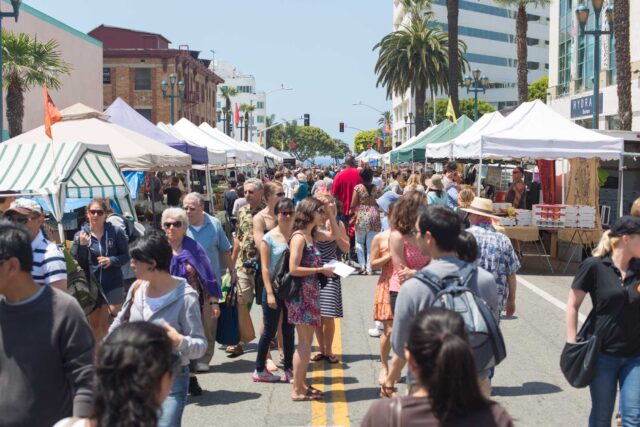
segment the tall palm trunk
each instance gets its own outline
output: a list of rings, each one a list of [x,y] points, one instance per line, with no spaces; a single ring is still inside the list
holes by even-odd
[[[460,69],[459,71],[458,44],[458,28],[459,6],[459,0],[447,0],[448,37],[448,41],[449,83],[449,94],[457,118],[460,116],[459,106],[458,89],[460,84],[459,79]],[[422,95],[424,96],[424,91]]]
[[[226,101],[226,110],[227,108],[226,115],[226,120],[225,124],[226,132],[224,132],[228,135],[231,135],[232,128],[231,119],[231,101],[229,97],[227,97],[225,103]]]
[[[244,117],[245,118],[244,123],[244,140],[248,142],[249,140],[249,133],[250,129],[249,118],[249,113],[247,112],[245,112]]]
[[[616,63],[617,73],[617,87],[618,105],[620,121],[620,129],[630,131],[632,127],[631,77],[630,56],[629,12],[630,14],[629,0],[616,0],[614,10],[614,22],[615,44]]]
[[[425,110],[426,92],[426,88],[423,82],[416,82],[415,87],[414,85],[415,90],[414,97],[416,106],[414,107],[416,108],[414,120],[415,120],[415,135],[417,135],[425,129]]]
[[[6,116],[9,128],[9,137],[11,138],[20,135],[22,132],[22,126],[24,115],[24,90],[20,78],[14,75],[7,76],[8,82],[6,98]]]
[[[528,84],[527,37],[528,25],[526,7],[526,3],[521,2],[518,7],[516,21],[517,62],[517,81],[518,105],[528,101]]]

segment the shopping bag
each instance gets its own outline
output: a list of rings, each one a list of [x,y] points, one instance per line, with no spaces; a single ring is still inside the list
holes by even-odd
[[[236,283],[230,283],[228,291],[220,304],[220,315],[218,319],[217,326],[216,342],[220,344],[229,346],[238,344],[240,340],[240,334],[238,318],[238,313],[236,287]]]

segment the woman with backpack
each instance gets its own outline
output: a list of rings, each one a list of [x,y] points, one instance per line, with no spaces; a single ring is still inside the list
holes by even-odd
[[[87,274],[92,274],[99,285],[101,289],[95,309],[88,317],[96,342],[101,342],[108,330],[110,316],[116,317],[125,299],[124,280],[121,267],[130,260],[126,233],[121,228],[115,227],[106,220],[110,207],[105,199],[93,199],[86,208],[87,221],[74,236],[71,252],[76,260]]]
[[[112,324],[109,330],[112,334],[120,325],[140,321],[149,321],[164,327],[173,347],[180,354],[179,368],[174,376],[170,393],[163,402],[158,427],[180,427],[189,384],[189,361],[202,357],[208,345],[203,328],[198,293],[184,278],[172,276],[170,272],[173,255],[171,246],[165,234],[154,230],[146,234],[137,240],[130,251],[132,267],[138,280],[131,286],[122,310]],[[145,389],[148,394],[151,389]]]
[[[256,366],[252,376],[253,382],[281,382],[281,377],[270,372],[266,369],[267,359],[272,341],[275,336],[281,318],[281,331],[284,360],[283,367],[287,382],[293,381],[293,356],[295,344],[295,332],[294,325],[288,322],[288,311],[284,300],[278,297],[274,291],[272,283],[272,279],[279,273],[278,268],[288,246],[292,230],[294,213],[294,205],[291,199],[285,198],[278,201],[273,209],[278,224],[263,236],[262,241],[259,246],[262,278],[264,282],[264,292],[260,295],[263,314],[263,330],[258,343],[256,359]]]
[[[640,381],[640,294],[637,288],[640,281],[640,217],[624,216],[617,220],[610,230],[604,233],[592,256],[584,260],[580,265],[572,283],[567,306],[566,321],[567,343],[576,343],[578,311],[588,293],[594,305],[586,323],[591,322],[592,328],[587,329],[599,339],[599,350],[595,364],[595,371],[589,386],[592,404],[589,420],[589,426],[610,426],[617,394],[618,383],[620,387],[619,402],[622,426],[636,425],[640,417],[640,408],[638,404],[638,389]]]
[[[322,393],[305,383],[311,348],[315,327],[321,326],[320,293],[320,275],[330,278],[333,274],[333,266],[322,266],[321,255],[315,243],[318,228],[325,224],[325,208],[323,202],[307,196],[296,207],[293,228],[293,233],[289,243],[290,251],[290,259],[289,270],[299,291],[295,296],[286,302],[289,323],[295,325],[298,336],[298,344],[294,357],[294,375],[292,393],[292,401],[306,401],[322,399]]]
[[[95,365],[93,416],[88,419],[66,418],[56,423],[53,427],[64,427],[157,426],[160,407],[169,394],[176,370],[180,367],[180,356],[173,349],[173,342],[164,328],[149,322],[134,322],[118,328],[111,333],[98,349]]]
[[[360,176],[363,182],[354,188],[353,197],[351,204],[351,212],[355,212],[355,232],[356,252],[360,269],[359,274],[372,274],[370,262],[371,246],[372,241],[375,236],[381,229],[381,221],[378,207],[376,200],[381,194],[380,190],[372,183],[373,173],[370,168],[365,167],[360,172]]]
[[[418,314],[410,329],[408,341],[404,351],[411,373],[417,380],[419,389],[411,395],[398,398],[378,400],[371,406],[362,423],[364,427],[397,425],[429,427],[446,426],[484,426],[513,427],[513,421],[505,409],[497,403],[485,398],[480,390],[474,358],[470,345],[463,318],[457,312],[441,309],[428,309]]]
[[[335,318],[343,318],[342,291],[340,277],[335,275],[327,278],[326,285],[320,287],[321,326],[315,328],[319,351],[311,360],[315,362],[325,360],[332,364],[338,363],[339,359],[333,354],[332,347],[335,334]],[[316,240],[316,244],[321,254],[321,261],[323,265],[338,259],[338,249],[343,253],[349,253],[350,243],[344,224],[337,221],[336,199],[330,193],[317,193],[316,198],[324,203],[326,211],[326,218],[324,227],[318,229]]]

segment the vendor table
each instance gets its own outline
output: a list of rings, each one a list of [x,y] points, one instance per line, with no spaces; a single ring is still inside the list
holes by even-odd
[[[570,245],[577,244],[580,246],[580,253],[586,248],[592,250],[594,246],[593,242],[589,235],[598,229],[592,228],[564,228],[563,230],[567,231],[571,233],[571,237],[568,241]],[[570,256],[564,268],[563,273],[566,271],[570,263],[574,257],[575,251],[572,251]]]
[[[494,225],[495,229],[516,242],[516,250],[522,257],[529,256],[537,256],[544,257],[547,262],[550,272],[553,273],[554,271],[550,261],[550,256],[546,251],[539,232],[541,229],[535,226],[511,226],[505,227],[498,225]],[[535,248],[536,252],[523,252],[521,247],[523,243],[532,243]]]

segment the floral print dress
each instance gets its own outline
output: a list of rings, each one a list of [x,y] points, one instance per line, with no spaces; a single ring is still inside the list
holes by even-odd
[[[317,274],[295,278],[301,281],[301,292],[294,298],[285,302],[288,312],[288,320],[290,324],[298,325],[321,326],[320,282]],[[322,266],[322,261],[321,254],[316,245],[305,241],[301,262],[301,267],[318,268]]]
[[[393,318],[391,307],[389,288],[389,281],[393,272],[393,264],[390,259],[382,268],[376,288],[373,311],[374,320],[379,321],[383,321],[392,320]],[[380,250],[380,257],[386,256],[389,252],[389,247]]]

